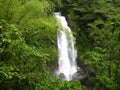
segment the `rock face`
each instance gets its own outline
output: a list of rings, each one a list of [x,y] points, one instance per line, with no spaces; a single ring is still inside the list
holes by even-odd
[[[78,71],[72,75],[72,79],[75,80],[80,80],[86,78],[88,76],[88,72],[84,73],[84,74],[80,71]]]
[[[58,69],[58,58],[57,58],[50,64],[49,69],[53,74],[54,72],[54,71]]]
[[[86,78],[87,76],[88,78],[88,70],[86,65],[82,62],[78,62],[77,65],[78,63],[77,72],[73,74],[72,78],[74,79],[72,80],[82,80]]]
[[[61,80],[65,80],[65,75],[62,73],[60,73],[59,77]]]
[[[77,67],[77,72],[75,72],[72,76],[73,81],[76,80],[83,80],[87,77],[89,76],[89,71],[88,73],[87,65],[86,67],[83,63],[81,64]],[[57,59],[55,60],[54,61],[50,66],[49,68],[51,72],[53,72],[56,76],[55,70],[59,69],[58,68],[58,60]],[[66,77],[65,76],[63,73],[59,73],[61,74],[57,75],[61,80],[65,80]]]

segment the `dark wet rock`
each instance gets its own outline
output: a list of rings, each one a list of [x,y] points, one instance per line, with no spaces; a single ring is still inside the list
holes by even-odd
[[[49,70],[54,73],[54,70],[55,72],[58,68],[58,59],[54,60],[51,64],[50,63]]]
[[[92,87],[88,87],[84,85],[82,86],[82,90],[93,90],[93,88]]]
[[[91,70],[93,69],[89,70],[89,76],[92,77],[96,77],[97,72],[96,74],[95,70]]]
[[[63,80],[65,79],[65,75],[62,73],[60,73],[59,77],[62,81]]]
[[[82,90],[89,90],[88,87],[87,88],[84,84],[82,87]]]
[[[87,72],[83,74],[82,75],[80,71],[78,71],[72,75],[72,79],[75,80],[80,80],[85,78],[89,75],[88,74]]]
[[[82,80],[88,77],[88,69],[86,65],[85,65],[83,61],[78,61],[80,62],[77,62],[78,67],[77,68],[77,72],[72,75],[72,79],[75,80]]]

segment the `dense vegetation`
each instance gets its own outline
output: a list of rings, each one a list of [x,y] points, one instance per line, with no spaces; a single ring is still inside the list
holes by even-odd
[[[79,81],[72,82],[62,81],[57,78],[49,72],[49,67],[52,62],[57,59],[56,40],[56,27],[57,29],[56,21],[54,15],[54,11],[61,11],[66,17],[69,23],[69,24],[73,31],[73,33],[76,38],[76,47],[78,51],[78,60],[83,62],[89,67],[89,71],[94,72],[95,76],[89,76],[85,83],[86,87],[92,87],[96,90],[120,90],[120,69],[119,71],[120,65],[120,24],[120,0],[0,0],[0,90],[81,90],[81,85]]]

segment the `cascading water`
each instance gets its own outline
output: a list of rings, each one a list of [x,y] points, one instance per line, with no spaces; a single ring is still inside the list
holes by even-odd
[[[63,15],[62,17],[60,12],[56,12],[58,13],[55,13],[55,15],[59,24],[62,26],[58,28],[57,37],[58,53],[59,53],[58,62],[58,70],[56,72],[57,76],[62,77],[62,79],[70,81],[71,79],[72,81],[72,75],[77,72],[77,66],[76,62],[77,52],[74,46],[75,42],[75,39],[72,34],[71,29],[70,29],[66,20],[64,16]]]

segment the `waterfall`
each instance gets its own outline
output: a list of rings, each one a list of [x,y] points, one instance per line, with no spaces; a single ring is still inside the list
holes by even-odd
[[[56,72],[57,76],[58,76],[63,79],[66,80],[70,81],[71,79],[72,81],[72,75],[77,72],[77,66],[76,62],[77,52],[74,45],[75,45],[75,39],[72,34],[71,29],[70,29],[66,20],[64,16],[63,15],[62,17],[60,12],[56,12],[58,13],[55,13],[55,17],[57,18],[57,22],[61,25],[60,26],[58,29],[57,33],[57,37],[58,53],[59,53],[58,60],[58,70]]]

